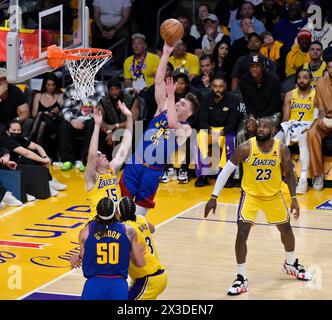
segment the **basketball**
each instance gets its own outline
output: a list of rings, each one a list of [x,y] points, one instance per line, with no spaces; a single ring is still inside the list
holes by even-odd
[[[161,24],[160,29],[160,34],[163,40],[169,45],[171,45],[182,38],[183,36],[184,31],[182,23],[179,20],[175,19],[167,19]]]

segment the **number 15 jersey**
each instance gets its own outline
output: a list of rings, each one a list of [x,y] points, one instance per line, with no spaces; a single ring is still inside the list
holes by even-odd
[[[272,149],[268,152],[263,152],[258,148],[256,137],[249,139],[250,151],[249,157],[243,161],[243,175],[241,187],[247,193],[255,197],[262,198],[271,197],[275,195],[280,191],[282,182],[281,156],[280,151],[280,142],[276,139],[274,139],[274,143]]]
[[[103,174],[99,174],[94,186],[87,192],[90,203],[90,208],[89,221],[91,221],[97,213],[96,209],[99,201],[104,197],[108,197],[112,199],[116,204],[120,199],[121,194],[118,179],[114,171],[109,168],[108,173]]]

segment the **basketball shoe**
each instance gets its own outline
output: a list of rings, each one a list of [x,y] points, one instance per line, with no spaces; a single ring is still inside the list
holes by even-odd
[[[177,180],[177,175],[176,170],[172,167],[168,168],[165,172],[164,170],[164,173],[160,180],[163,183],[169,183],[167,182]]]
[[[182,169],[180,169],[178,175],[178,177],[177,178],[179,183],[182,184],[187,184],[189,180],[188,179],[188,172]]]
[[[232,285],[228,290],[227,294],[232,296],[239,295],[242,293],[247,292],[248,290],[248,280],[243,277],[242,275],[238,274]]]
[[[307,281],[312,279],[312,275],[308,272],[305,271],[304,267],[300,264],[298,263],[298,259],[296,259],[293,265],[290,265],[286,263],[286,260],[284,263],[282,268],[282,272],[295,277],[300,280]]]

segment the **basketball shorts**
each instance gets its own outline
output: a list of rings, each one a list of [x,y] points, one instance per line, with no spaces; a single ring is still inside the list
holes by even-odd
[[[131,284],[129,288],[129,300],[156,300],[159,295],[165,290],[167,283],[167,276],[164,270],[158,270],[155,274],[141,278],[132,280]]]
[[[82,296],[82,300],[128,300],[128,284],[125,278],[115,278],[101,277],[92,277],[87,279],[84,285]]]
[[[122,176],[119,183],[121,190],[122,196],[127,196],[135,199],[135,203],[141,207],[150,208],[154,208],[155,204],[154,199],[156,193],[160,182],[160,178],[163,173],[163,169],[159,170],[153,169],[142,164],[127,164],[124,169]]]
[[[241,190],[241,196],[239,205],[238,210],[238,221],[241,221],[250,223],[255,224],[256,219],[259,211],[263,211],[265,215],[266,219],[269,224],[283,224],[289,221],[289,213],[285,201],[281,192],[278,193],[272,197],[260,198],[255,197]]]

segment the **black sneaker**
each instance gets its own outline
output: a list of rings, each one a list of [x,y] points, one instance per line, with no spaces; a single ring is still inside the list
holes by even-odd
[[[239,295],[242,293],[247,292],[248,290],[248,280],[243,277],[242,275],[238,274],[232,285],[228,290],[227,294],[232,296]]]
[[[179,183],[182,184],[187,184],[188,182],[188,172],[184,170],[180,169],[177,177]]]
[[[203,187],[207,185],[209,185],[209,181],[207,176],[200,176],[195,182],[195,187]]]
[[[240,181],[237,179],[228,179],[228,180],[224,187],[227,188],[241,187],[240,186]]]

